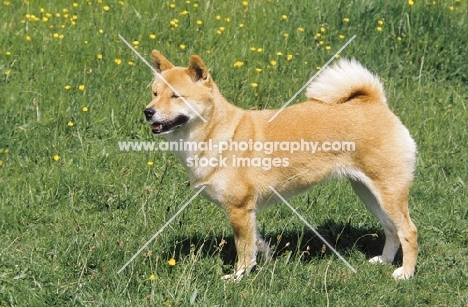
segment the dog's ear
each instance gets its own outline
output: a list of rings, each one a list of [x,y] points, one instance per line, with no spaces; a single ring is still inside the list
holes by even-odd
[[[196,82],[201,81],[204,85],[208,86],[210,83],[210,78],[208,70],[205,65],[201,58],[197,55],[191,55],[188,70],[190,76],[193,81]]]
[[[151,54],[153,66],[158,73],[160,73],[163,71],[174,67],[174,65],[170,62],[157,50],[153,50]]]

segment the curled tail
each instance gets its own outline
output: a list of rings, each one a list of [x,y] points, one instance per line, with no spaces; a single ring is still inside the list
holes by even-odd
[[[315,99],[326,103],[335,104],[344,103],[359,96],[363,96],[375,101],[380,101],[386,104],[386,98],[382,83],[379,78],[364,67],[354,59],[350,60],[340,59],[336,64],[331,67],[325,69],[307,88],[306,96],[310,99]]]

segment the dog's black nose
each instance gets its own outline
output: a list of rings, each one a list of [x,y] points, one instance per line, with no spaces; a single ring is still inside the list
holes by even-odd
[[[154,109],[150,108],[147,108],[143,111],[147,120],[150,121],[153,116],[156,112]]]

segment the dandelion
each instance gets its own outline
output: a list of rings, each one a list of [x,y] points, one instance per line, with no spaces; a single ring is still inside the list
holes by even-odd
[[[245,64],[243,62],[239,61],[238,61],[234,63],[234,67],[237,68],[241,67]]]
[[[147,164],[147,166],[151,166],[150,167],[154,165],[154,162],[150,161],[148,161]]]
[[[66,124],[70,127],[73,127],[74,125],[75,124],[71,121],[70,121]]]
[[[323,41],[319,41],[319,45],[323,45],[325,43]]]
[[[316,33],[314,38],[317,39],[321,37],[321,33]]]
[[[186,15],[188,15],[190,13],[186,10],[182,11],[179,13],[179,14],[183,16]]]
[[[344,39],[345,37],[345,35],[340,34],[339,37],[340,39]]]
[[[12,53],[8,51],[4,53],[6,54],[4,55],[10,56],[11,54]]]
[[[101,29],[100,28],[98,32],[100,33],[98,34],[103,34],[105,32]]]
[[[139,45],[139,41],[136,41],[136,40],[132,42],[133,47],[137,48]]]
[[[136,65],[133,61],[129,61],[126,63],[130,66],[136,66]]]
[[[72,87],[69,85],[65,85],[64,88],[66,90],[68,90]]]
[[[83,113],[84,112],[88,112],[88,108],[86,106],[82,108]]]
[[[186,48],[187,47],[183,44],[180,44],[179,47],[181,50],[185,50]]]
[[[332,47],[328,45],[324,48],[327,50],[330,50],[331,48]]]
[[[150,34],[149,37],[151,39],[156,39],[156,35],[154,34]]]
[[[199,4],[198,6],[198,3],[194,3],[193,6],[194,8],[198,8]]]
[[[60,156],[56,154],[56,155],[53,156],[53,160],[57,162],[58,161],[60,160]]]
[[[299,32],[303,32],[306,30],[302,27],[299,27],[298,30]]]
[[[198,20],[196,21],[197,25],[202,25],[203,22],[200,20]]]
[[[239,26],[241,28],[243,28],[245,25],[242,23],[240,23]]]
[[[382,20],[378,20],[377,24],[378,22],[378,25],[383,25],[384,23],[384,21]]]
[[[336,55],[335,56],[336,59],[340,58],[340,55],[338,54]]]
[[[43,22],[47,22],[49,20],[47,16],[46,18],[45,15],[42,19]]]
[[[351,20],[350,19],[346,17],[342,19],[344,20],[343,21],[346,23],[347,23]]]
[[[149,276],[149,280],[154,281],[156,278],[154,274],[152,274]]]
[[[103,57],[102,54],[97,54],[97,59],[102,60]]]
[[[283,20],[287,20],[288,16],[286,15],[282,15],[281,18]]]
[[[288,61],[292,60],[293,56],[294,55],[289,54],[287,55],[287,59]]]
[[[280,241],[282,237],[281,233],[280,235],[279,233],[276,238],[277,238],[277,241]]]
[[[106,5],[107,6],[103,6],[103,10],[105,11],[109,11],[110,9],[110,7]]]
[[[397,37],[397,40],[400,41],[403,39],[401,37]]]
[[[76,8],[77,7],[80,5],[77,3],[73,3],[72,6]]]
[[[243,1],[242,4],[244,6],[248,6],[248,1]]]
[[[321,27],[320,30],[322,33],[326,32],[326,29],[323,27]]]
[[[263,48],[257,48],[257,50],[255,50],[259,53],[262,53],[263,52]]]
[[[282,56],[283,55],[282,52],[277,52],[276,55],[278,56]]]
[[[219,16],[218,14],[215,18],[217,19],[215,20],[220,20],[221,18],[220,14]]]
[[[120,65],[122,61],[121,59],[117,58],[113,60],[115,61],[114,62],[118,65]]]
[[[379,26],[379,27],[376,28],[377,31],[382,32],[383,28]]]
[[[0,160],[0,167],[3,166],[3,162],[4,161]]]
[[[27,34],[25,38],[27,41],[31,41],[31,37],[28,35]]]
[[[452,6],[451,5],[449,9],[452,11],[454,10],[454,7]]]
[[[251,47],[250,49],[251,51],[255,51],[258,49],[255,47]]]
[[[257,71],[255,72],[262,72],[262,70],[263,69],[259,68],[254,69]]]
[[[254,88],[258,87],[258,84],[256,83],[251,83],[250,85]]]
[[[272,66],[276,66],[277,64],[278,63],[274,60],[271,60],[270,63]]]
[[[176,260],[173,258],[172,258],[168,260],[168,265],[171,266],[175,266],[176,264]]]
[[[230,17],[226,17],[225,20],[226,22],[230,22],[231,21]]]
[[[288,33],[284,33],[283,35],[286,39],[289,35]]]
[[[408,5],[413,6],[414,5],[414,1],[412,0],[408,0]]]
[[[5,70],[5,75],[8,76],[11,74],[11,70],[7,70],[6,72]]]
[[[85,89],[85,85],[81,84],[83,85],[79,85],[78,88],[80,91],[84,91]]]
[[[173,9],[174,8],[177,6],[173,3],[172,3],[168,5],[170,6],[169,7]]]

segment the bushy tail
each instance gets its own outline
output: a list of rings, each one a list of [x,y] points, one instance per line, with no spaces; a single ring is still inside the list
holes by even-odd
[[[353,59],[351,60],[341,59],[334,65],[325,69],[320,74],[307,88],[306,96],[309,98],[332,104],[344,103],[359,96],[367,97],[374,101],[380,101],[386,104],[386,98],[382,83],[379,78],[364,67],[360,63]]]

